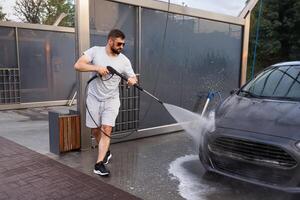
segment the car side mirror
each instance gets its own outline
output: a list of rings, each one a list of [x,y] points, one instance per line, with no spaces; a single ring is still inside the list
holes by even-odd
[[[230,95],[236,94],[239,90],[237,87],[236,89],[234,89],[230,91]]]

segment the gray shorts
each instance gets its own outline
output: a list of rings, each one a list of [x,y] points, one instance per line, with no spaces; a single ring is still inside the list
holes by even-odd
[[[119,112],[120,102],[119,98],[116,98],[108,99],[104,101],[98,101],[94,96],[90,95],[89,94],[86,101],[90,114],[86,110],[86,126],[90,128],[97,128],[96,124],[94,123],[96,122],[98,126],[105,125],[111,126],[113,127],[115,126],[115,122]],[[91,114],[94,120],[94,122],[92,119],[90,115]]]

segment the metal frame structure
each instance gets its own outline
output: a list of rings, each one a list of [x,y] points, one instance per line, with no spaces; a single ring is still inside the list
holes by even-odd
[[[170,4],[169,12],[171,13],[200,18],[223,22],[225,22],[238,25],[244,25],[244,19],[239,17],[234,17],[232,16],[215,13],[203,10],[192,8],[187,7],[173,4]],[[168,11],[168,3],[159,1],[151,0],[108,0],[108,1],[126,4],[134,6],[146,8],[153,9],[161,11]]]
[[[65,32],[74,33],[76,29],[68,27],[64,27],[48,25],[35,24],[25,23],[16,22],[0,21],[0,26],[7,27],[17,28],[28,29],[41,30],[48,31]]]
[[[242,50],[241,59],[240,82],[241,86],[246,80],[247,62],[250,25],[250,13],[258,1],[259,0],[250,0],[238,17],[215,13],[203,10],[172,4],[170,6],[168,10],[168,3],[154,0],[104,0],[107,1],[125,4],[135,6],[137,7],[137,53],[137,58],[136,60],[138,73],[140,71],[141,57],[141,8],[147,8],[162,11],[169,11],[171,13],[194,17],[238,25],[243,26]],[[77,51],[77,55],[81,55],[84,50],[88,48],[90,44],[89,37],[90,37],[89,30],[89,0],[76,0],[76,22],[77,20],[76,33],[77,39],[76,41],[78,46]],[[87,78],[83,73],[79,73],[78,78],[79,83],[78,92],[79,96],[78,110],[81,114],[81,119],[82,149],[86,149],[90,147],[90,142],[87,142],[90,137],[84,125],[85,117],[85,112],[83,88],[82,83],[86,82]],[[178,123],[169,125],[139,130],[138,136],[131,136],[122,140],[129,140],[135,138],[150,136],[180,130]]]

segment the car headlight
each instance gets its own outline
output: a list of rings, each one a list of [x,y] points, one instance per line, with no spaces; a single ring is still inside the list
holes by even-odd
[[[295,143],[295,145],[298,149],[299,151],[300,149],[300,141],[299,141]]]

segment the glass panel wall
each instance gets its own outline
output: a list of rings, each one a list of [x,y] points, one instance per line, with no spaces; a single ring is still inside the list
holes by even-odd
[[[149,9],[142,9],[142,49],[141,84],[147,89],[165,102],[180,106],[192,111],[200,96],[206,96],[209,91],[220,91],[223,97],[227,96],[230,90],[239,86],[239,80],[241,56],[242,36],[242,27],[219,22],[201,19],[174,14],[169,14],[167,29],[165,25],[167,16],[166,12],[162,12]],[[161,105],[156,103],[152,99],[141,93],[140,122],[140,128],[146,128],[173,123],[174,121]],[[164,37],[165,27],[166,29],[166,34]]]
[[[102,46],[106,45],[107,37],[109,31],[116,28],[121,30],[125,33],[126,37],[126,45],[123,52],[130,60],[134,69],[137,69],[135,61],[136,55],[135,56],[136,44],[136,8],[133,6],[117,3],[101,0],[90,0],[90,40],[91,46]]]
[[[16,35],[15,28],[1,27],[0,30],[0,86],[0,104],[6,104],[19,103],[20,99],[19,86],[19,73],[17,61],[16,40]]]
[[[18,68],[17,64],[16,49],[15,30],[14,28],[2,27],[0,29],[0,69],[9,68]]]
[[[73,67],[75,58],[75,42],[74,33],[69,33],[46,31],[23,29],[19,29],[19,42],[21,89],[21,103],[42,101],[63,100],[69,99],[71,94],[72,88],[75,87],[76,77],[76,73]]]

